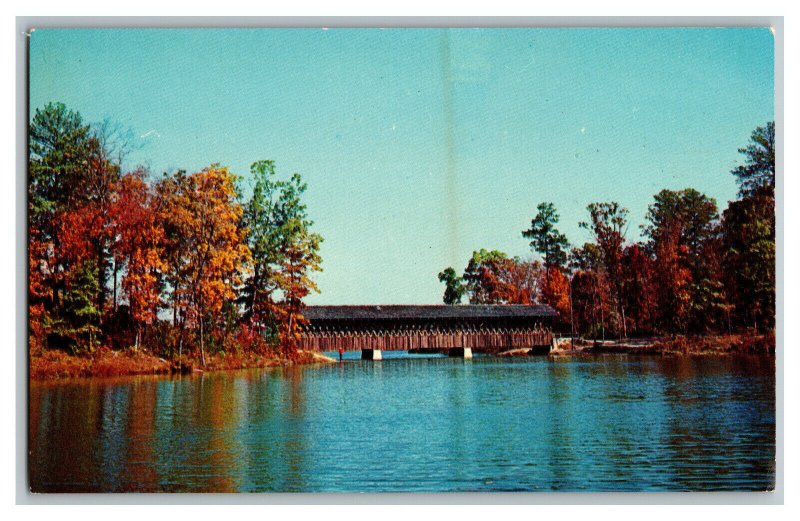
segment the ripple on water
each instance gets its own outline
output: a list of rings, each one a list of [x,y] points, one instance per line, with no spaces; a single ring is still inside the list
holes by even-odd
[[[775,487],[775,383],[774,361],[715,358],[603,357],[573,360],[423,357],[390,357],[382,362],[354,361],[318,367],[285,368],[207,374],[199,377],[102,380],[31,386],[30,443],[30,477],[33,491],[506,491],[766,490]]]

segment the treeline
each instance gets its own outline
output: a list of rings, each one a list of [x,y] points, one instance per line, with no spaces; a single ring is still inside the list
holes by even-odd
[[[471,304],[493,303],[508,304],[548,303],[558,311],[560,331],[597,338],[658,334],[727,333],[748,329],[759,331],[775,328],[775,177],[774,122],[753,131],[750,144],[739,150],[746,161],[732,171],[740,187],[738,197],[720,215],[715,200],[691,188],[660,191],[649,206],[642,229],[643,241],[633,243],[627,239],[628,211],[616,202],[598,202],[587,205],[587,220],[578,224],[591,233],[592,241],[573,248],[557,227],[560,217],[552,203],[541,203],[529,229],[521,232],[542,260],[523,260],[495,250],[474,252],[461,276],[451,266],[438,275],[445,286],[444,303],[459,304],[465,296]]]
[[[296,341],[303,323],[303,298],[317,289],[310,276],[320,269],[319,249],[322,238],[314,232],[301,198],[307,186],[297,173],[285,180],[276,174],[274,161],[258,161],[251,166],[252,197],[243,200],[243,178],[216,164],[193,173],[180,171],[151,180],[143,168],[123,173],[121,166],[125,146],[106,125],[90,125],[60,102],[36,111],[29,128],[29,327],[31,352],[53,347],[76,353],[107,347],[118,349],[147,347],[151,352],[174,360],[183,357],[198,358],[204,365],[208,351],[271,350],[290,358],[296,355]]]

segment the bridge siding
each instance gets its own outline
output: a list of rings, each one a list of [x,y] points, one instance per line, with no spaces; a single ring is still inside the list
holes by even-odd
[[[314,351],[337,351],[340,347],[347,351],[361,350],[362,348],[388,350],[471,348],[477,352],[497,352],[506,350],[550,345],[552,338],[552,332],[542,329],[529,329],[527,330],[501,330],[448,332],[364,332],[340,331],[332,332],[306,331],[299,340],[299,349]]]

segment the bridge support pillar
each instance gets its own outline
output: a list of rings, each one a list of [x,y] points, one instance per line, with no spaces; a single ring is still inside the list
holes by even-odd
[[[451,348],[447,354],[451,357],[458,357],[467,359],[471,359],[473,356],[471,348]]]
[[[376,361],[382,360],[382,354],[381,350],[377,349],[362,349],[361,354],[361,360],[371,360]]]

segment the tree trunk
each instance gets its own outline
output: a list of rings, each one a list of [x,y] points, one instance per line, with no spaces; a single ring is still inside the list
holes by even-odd
[[[293,325],[294,315],[290,310],[289,314],[288,329],[288,333],[286,341],[286,350],[289,355],[293,357],[294,356],[293,341],[293,331],[294,323]]]
[[[569,295],[570,315],[571,331],[571,335],[574,339],[575,335],[575,329],[573,309],[572,285],[572,278],[569,281]]]
[[[604,312],[602,298],[601,300],[600,306],[601,316],[601,324],[602,340],[605,341],[605,331],[604,316]]]
[[[117,310],[117,300],[118,268],[118,264],[114,258],[113,261],[113,310],[115,314]]]
[[[201,314],[200,321],[200,344],[201,364],[204,368],[206,364],[204,350],[204,319]]]

